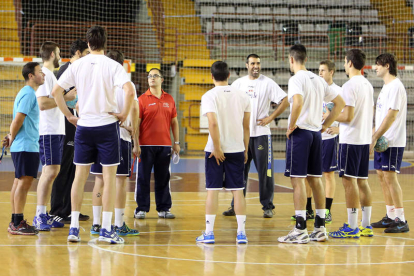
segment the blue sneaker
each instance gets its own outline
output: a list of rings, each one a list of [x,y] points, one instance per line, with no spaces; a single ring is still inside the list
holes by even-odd
[[[52,228],[62,228],[64,227],[63,218],[62,218],[58,216],[51,216],[47,213],[46,212],[47,222],[51,227]]]
[[[33,220],[33,226],[34,226],[36,230],[43,231],[49,231],[51,230],[51,226],[48,223],[48,219],[46,215],[47,214],[40,214],[39,216],[35,216]]]
[[[244,244],[248,243],[248,240],[246,236],[246,233],[241,231],[242,232],[238,232],[237,234],[236,241],[238,244]]]
[[[107,242],[113,244],[122,244],[124,243],[124,239],[119,237],[116,231],[115,230],[114,226],[111,226],[111,230],[110,232],[105,229],[106,228],[101,228],[99,235],[99,241]]]
[[[208,234],[203,231],[201,236],[200,236],[196,238],[196,242],[199,242],[207,244],[213,244],[215,243],[214,234],[213,232],[209,232]]]
[[[115,228],[119,236],[134,236],[139,235],[139,231],[134,229],[129,228],[126,224],[125,222],[124,222],[122,227],[119,227],[115,226]]]
[[[80,242],[81,240],[81,239],[79,235],[79,228],[72,227],[71,229],[70,227],[68,238],[67,240],[70,242]]]
[[[329,233],[329,236],[333,238],[352,238],[359,239],[360,237],[360,230],[358,227],[355,229],[350,228],[348,224],[346,223],[344,223],[343,227],[341,227],[338,231],[332,232]]]

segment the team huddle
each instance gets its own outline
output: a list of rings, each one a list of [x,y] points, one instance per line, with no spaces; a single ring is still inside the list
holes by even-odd
[[[226,63],[219,61],[213,64],[211,70],[215,87],[204,95],[201,102],[202,114],[208,118],[210,136],[206,148],[206,182],[207,192],[206,217],[206,229],[195,241],[214,244],[215,238],[213,230],[218,202],[217,190],[224,188],[232,191],[234,198],[233,206],[222,215],[236,216],[238,225],[236,241],[242,244],[248,242],[245,229],[246,215],[246,206],[242,191],[245,195],[251,159],[255,161],[259,177],[259,192],[265,219],[273,216],[273,162],[269,123],[282,113],[290,103],[290,110],[287,131],[285,176],[290,177],[293,188],[295,215],[291,218],[296,221],[295,228],[286,235],[278,238],[280,243],[307,243],[312,240],[322,242],[332,238],[346,238],[373,237],[373,228],[386,228],[385,233],[400,233],[410,231],[404,216],[402,194],[397,175],[400,171],[403,153],[406,142],[406,130],[407,98],[405,88],[397,76],[396,60],[392,54],[382,54],[376,58],[376,74],[385,82],[374,108],[374,89],[362,73],[366,58],[362,50],[352,49],[346,53],[344,67],[349,79],[342,88],[332,82],[336,64],[328,60],[322,61],[319,68],[319,76],[306,69],[307,52],[303,44],[290,47],[289,58],[290,69],[293,74],[288,83],[288,93],[283,92],[275,82],[260,74],[260,57],[254,54],[247,57],[246,64],[248,75],[237,80],[229,87],[228,83],[229,71]],[[375,149],[374,165],[381,183],[385,198],[387,215],[378,222],[371,223],[372,197],[368,182],[369,156]],[[325,223],[332,222],[331,208],[335,190],[334,171],[339,171],[345,190],[348,221],[339,230],[327,233]],[[315,219],[313,231],[309,234],[306,221],[311,219]],[[270,102],[278,103],[277,109],[269,116]],[[362,221],[358,225],[358,209],[361,205]],[[312,211],[311,196],[314,195],[316,212]],[[326,190],[321,181],[322,175],[326,180]],[[373,125],[375,108],[375,128]]]
[[[374,89],[362,73],[366,57],[362,50],[352,49],[346,53],[344,67],[349,79],[342,88],[332,82],[336,64],[328,60],[320,62],[319,76],[306,69],[307,52],[303,44],[290,47],[289,58],[290,69],[293,74],[289,81],[287,95],[274,81],[260,73],[261,64],[259,55],[251,54],[246,59],[247,76],[238,79],[229,86],[229,66],[220,60],[212,64],[211,73],[215,87],[204,94],[201,100],[202,115],[208,118],[209,136],[205,151],[205,169],[207,194],[206,211],[206,229],[195,242],[215,243],[214,226],[218,205],[218,190],[230,190],[234,196],[231,206],[223,215],[236,217],[238,225],[236,243],[248,243],[245,229],[246,217],[246,205],[245,198],[251,161],[255,163],[259,179],[259,193],[264,218],[272,218],[274,214],[273,195],[274,191],[273,154],[270,125],[290,105],[287,131],[285,176],[290,177],[292,183],[296,226],[288,235],[277,238],[281,243],[307,243],[311,241],[325,241],[330,238],[346,238],[373,237],[373,228],[385,228],[386,233],[398,233],[410,231],[404,216],[402,193],[398,180],[406,138],[407,95],[403,84],[397,77],[397,65],[393,54],[382,54],[376,58],[376,75],[384,80],[384,85],[374,107]],[[135,192],[137,207],[133,217],[143,220],[150,209],[150,180],[154,168],[156,208],[159,217],[169,219],[176,218],[170,211],[172,204],[169,182],[171,156],[178,156],[180,149],[177,113],[174,98],[162,90],[163,77],[160,69],[150,69],[148,73],[149,89],[138,99],[134,87],[123,67],[124,56],[118,50],[105,51],[107,33],[102,27],[94,26],[86,33],[86,42],[76,41],[71,48],[72,61],[60,68],[57,79],[52,71],[59,67],[60,51],[57,43],[45,42],[41,48],[43,67],[33,61],[25,65],[21,72],[27,84],[16,96],[10,133],[3,141],[3,145],[9,146],[15,168],[15,178],[11,193],[12,216],[7,232],[18,235],[34,235],[41,231],[64,227],[64,222],[70,223],[68,242],[80,242],[79,221],[89,219],[80,213],[85,184],[90,173],[95,174],[95,183],[92,195],[93,219],[90,234],[99,235],[99,241],[111,243],[124,243],[122,236],[139,235],[138,230],[129,228],[124,221],[127,190],[127,179],[131,174],[132,153],[139,158]],[[371,223],[372,198],[368,182],[369,156],[378,142],[389,144],[374,153],[374,165],[384,193],[387,215],[377,223]],[[331,208],[335,190],[334,171],[339,171],[345,190],[348,221],[339,230],[327,233],[325,223],[332,222]],[[27,194],[33,180],[37,175],[40,160],[43,166],[37,189],[37,208],[32,227],[23,217]],[[307,232],[307,220],[315,220],[313,232]],[[52,192],[51,215],[47,211],[47,202]],[[269,115],[270,103],[277,103],[277,108]],[[362,221],[358,225],[358,211],[361,205]],[[311,197],[314,196],[316,211],[312,210]],[[322,182],[322,176],[326,181],[326,188]]]

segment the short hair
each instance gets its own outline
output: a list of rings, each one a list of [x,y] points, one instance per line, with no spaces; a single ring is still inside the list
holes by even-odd
[[[304,64],[307,57],[307,51],[305,46],[301,44],[292,45],[289,51],[290,56],[297,62],[301,64]]]
[[[380,55],[377,57],[376,56],[375,64],[377,65],[386,66],[388,63],[389,67],[389,73],[394,76],[397,76],[397,61],[394,55],[393,55],[389,53],[385,53]]]
[[[328,59],[326,60],[324,60],[320,62],[320,65],[325,65],[327,66],[329,71],[333,71],[335,73],[336,70],[335,63]]]
[[[358,49],[351,49],[346,52],[346,56],[347,62],[351,61],[355,69],[360,70],[362,70],[365,64],[366,59],[366,55],[365,54],[362,50]]]
[[[72,58],[76,53],[78,50],[82,53],[84,50],[88,48],[88,46],[86,42],[80,39],[78,39],[71,44],[70,49],[70,54]]]
[[[58,46],[58,44],[52,41],[47,41],[43,43],[40,48],[39,54],[43,61],[45,61],[49,60],[52,52],[54,52],[55,53]]]
[[[40,65],[39,64],[38,62],[29,62],[23,66],[22,72],[22,76],[23,76],[25,81],[28,81],[29,79],[29,74],[31,74],[35,75],[35,68]]]
[[[117,50],[111,50],[106,53],[106,56],[114,60],[120,64],[123,65],[124,60],[124,56],[123,53]]]
[[[107,38],[107,34],[106,30],[102,27],[96,25],[88,29],[87,33],[86,34],[86,40],[91,50],[95,50],[97,51],[105,49],[106,47]]]
[[[229,75],[229,69],[227,63],[222,61],[217,61],[213,63],[211,67],[211,73],[213,76],[214,80],[219,81],[224,81],[228,79]]]
[[[162,69],[157,68],[153,67],[155,68],[150,68],[152,69],[148,70],[148,73],[153,70],[157,70],[161,76],[161,78],[163,78],[163,74],[161,70]]]
[[[256,54],[249,54],[246,59],[246,63],[249,63],[249,58],[259,58],[260,60],[260,57]]]

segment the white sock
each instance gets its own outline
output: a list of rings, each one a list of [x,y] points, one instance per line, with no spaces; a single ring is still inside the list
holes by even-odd
[[[325,219],[326,211],[326,209],[316,209],[316,216],[318,216],[323,219]]]
[[[115,208],[115,226],[120,227],[122,227],[124,222],[124,214],[125,208]]]
[[[362,211],[362,227],[366,228],[366,227],[370,225],[370,221],[371,217],[372,206],[363,206],[361,207]]]
[[[36,216],[39,216],[41,214],[46,214],[46,210],[47,206],[41,205],[37,205],[36,212]]]
[[[297,218],[298,216],[304,218],[305,221],[306,219],[306,210],[295,210],[295,214]]]
[[[206,229],[205,233],[207,234],[208,233],[213,232],[215,220],[216,215],[206,215]]]
[[[107,212],[103,211],[102,214],[102,228],[106,229],[109,233],[111,230],[111,224],[112,216],[112,212]]]
[[[101,225],[101,218],[102,210],[102,206],[93,206],[93,224],[96,225]]]
[[[71,214],[71,221],[70,228],[79,228],[79,219],[80,211],[72,211]]]
[[[395,207],[393,204],[392,206],[386,205],[387,213],[387,215],[390,219],[395,220],[396,215],[395,214]]]
[[[246,215],[236,215],[237,223],[238,223],[238,227],[237,232],[245,232],[245,227]]]
[[[395,217],[400,219],[401,221],[405,223],[406,219],[405,221],[404,208],[395,208]]]
[[[347,208],[348,216],[348,223],[350,228],[355,229],[358,227],[358,208]]]

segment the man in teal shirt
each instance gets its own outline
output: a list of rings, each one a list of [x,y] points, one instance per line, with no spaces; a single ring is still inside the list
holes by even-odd
[[[36,62],[29,62],[23,67],[22,74],[26,82],[26,86],[21,89],[17,95],[14,103],[13,114],[13,120],[10,127],[10,133],[3,142],[3,145],[10,146],[10,150],[15,170],[15,177],[11,193],[12,219],[8,228],[8,232],[15,235],[34,235],[39,232],[33,227],[28,225],[23,215],[27,195],[33,180],[37,175],[39,164],[39,109],[35,93],[39,86],[44,83],[44,74],[41,69],[40,65]]]

